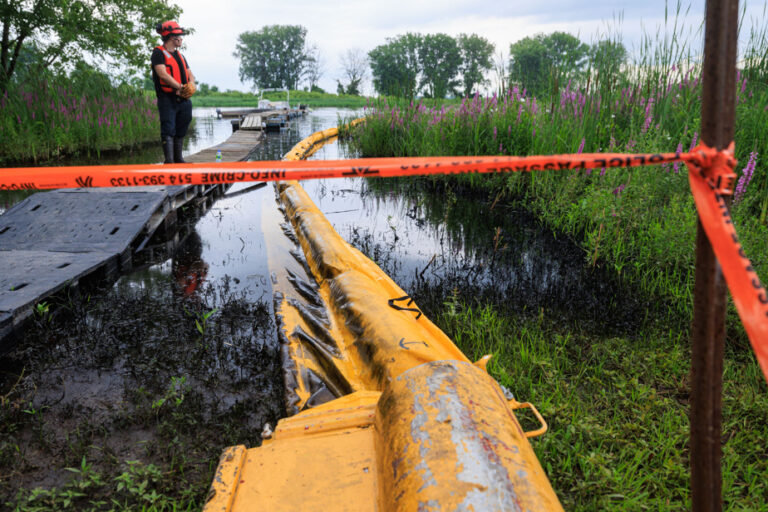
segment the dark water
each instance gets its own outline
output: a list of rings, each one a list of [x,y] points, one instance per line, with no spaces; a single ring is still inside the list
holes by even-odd
[[[202,282],[216,283],[228,278],[233,291],[243,294],[251,300],[262,300],[271,302],[272,291],[267,262],[267,246],[270,236],[283,233],[271,219],[278,216],[274,190],[272,185],[248,192],[254,184],[237,184],[228,189],[227,194],[216,202],[207,214],[195,224],[194,230],[200,241],[193,249],[193,255],[184,247],[179,255],[186,254],[188,259],[197,259],[198,274],[195,279]],[[312,133],[337,125],[339,116],[351,117],[354,111],[331,109],[317,109],[304,118],[292,121],[289,127],[278,134],[271,132],[252,155],[252,159],[265,160],[279,160],[298,142]],[[183,279],[183,275],[174,277],[172,259],[123,278],[128,281],[147,283],[158,278]],[[346,158],[344,151],[339,145],[333,144],[320,150],[312,158],[327,159]],[[221,125],[221,121],[213,124],[214,128]],[[269,219],[270,223],[265,223],[265,217]]]
[[[614,278],[586,265],[583,253],[571,243],[542,229],[527,213],[485,197],[458,198],[452,190],[414,190],[411,182],[394,183],[382,180],[338,179],[303,182],[304,188],[341,235],[376,261],[407,291],[435,296],[438,306],[441,289],[459,289],[466,298],[481,298],[534,310],[549,308],[610,328],[631,329],[640,309],[633,297],[625,297]],[[194,282],[216,283],[227,277],[233,290],[252,300],[268,300],[272,295],[266,256],[268,239],[279,233],[272,220],[277,216],[272,185],[248,193],[249,184],[234,185],[193,228],[199,242],[178,252],[196,261]],[[339,118],[355,118],[355,111],[319,108],[278,134],[270,134],[251,158],[262,160],[278,160],[304,136],[338,124]],[[195,125],[187,140],[189,154],[218,143],[231,136],[231,121],[216,118],[215,108],[195,109]],[[122,279],[145,287],[159,280],[184,281],[171,258]],[[325,146],[311,159],[335,159],[349,157],[345,145],[336,143]],[[162,157],[156,147],[124,157],[131,161],[157,161]],[[27,195],[17,192],[0,194],[0,211]],[[611,325],[602,321],[610,314]]]
[[[239,195],[247,186],[233,188],[199,219],[183,213],[176,235],[181,244],[171,257],[158,259],[101,290],[72,290],[45,301],[14,348],[0,359],[0,475],[11,475],[0,479],[0,504],[12,499],[19,488],[61,486],[73,476],[64,468],[79,466],[83,456],[100,471],[122,471],[122,460],[152,461],[168,475],[168,493],[189,492],[198,503],[209,486],[221,449],[233,444],[259,445],[261,429],[284,415],[282,378],[266,261],[265,237],[260,226],[261,211],[278,212],[271,187]],[[322,111],[269,138],[262,151],[271,158],[278,158],[308,133],[337,124],[336,111]],[[225,140],[232,132],[229,121],[197,119],[197,133],[206,146]],[[24,198],[8,195],[8,203]]]
[[[58,485],[71,475],[62,468],[77,465],[83,456],[105,468],[111,460],[146,459],[171,464],[187,456],[186,481],[174,485],[204,490],[210,480],[210,466],[224,446],[241,443],[258,445],[260,428],[284,415],[278,345],[272,307],[273,288],[267,257],[270,246],[285,238],[272,184],[254,190],[248,183],[231,186],[202,217],[181,219],[180,246],[171,257],[161,256],[102,290],[50,299],[51,310],[38,313],[17,349],[0,361],[0,439],[0,473],[17,475],[0,483],[0,504],[20,486]],[[572,243],[541,228],[528,214],[491,198],[461,196],[449,188],[432,188],[406,181],[341,179],[303,182],[303,186],[342,237],[368,255],[414,297],[428,316],[437,312],[450,295],[470,301],[488,301],[522,313],[545,309],[568,322],[578,322],[600,330],[632,331],[646,306],[624,293],[616,280],[585,263],[584,253]],[[306,135],[338,124],[338,117],[353,118],[354,112],[319,108],[278,134],[270,134],[252,158],[277,160]],[[197,112],[196,133],[189,141],[191,152],[224,141],[231,133],[230,122]],[[351,157],[343,144],[334,143],[321,148],[311,159],[335,159]],[[21,199],[23,195],[0,195],[0,209]],[[145,154],[128,156],[156,161],[160,156],[149,149]],[[41,458],[15,457],[20,448]]]

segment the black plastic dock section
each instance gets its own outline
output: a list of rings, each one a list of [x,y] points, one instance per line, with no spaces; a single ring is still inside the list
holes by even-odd
[[[66,287],[76,286],[81,279],[110,280],[132,269],[134,256],[144,248],[158,228],[182,206],[211,192],[216,186],[174,186],[168,187],[79,189],[59,190],[34,194],[11,208],[0,217],[0,341],[16,329],[33,311],[34,304]]]
[[[177,210],[186,205],[199,214],[210,206],[222,187],[218,185],[192,186],[69,189],[35,193],[0,215],[0,353],[3,349],[3,340],[18,329],[34,312],[34,305],[65,289],[77,288],[83,282],[93,283],[113,280],[136,267],[136,262],[159,248],[168,247],[171,242],[155,244],[154,234],[171,231],[176,222]],[[222,143],[184,158],[189,162],[214,162],[217,151],[221,152],[223,161],[245,160],[263,137],[262,132],[237,132]]]

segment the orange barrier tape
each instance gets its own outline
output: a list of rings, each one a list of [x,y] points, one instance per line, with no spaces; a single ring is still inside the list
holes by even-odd
[[[705,155],[705,159],[688,163],[690,185],[701,222],[721,267],[738,312],[749,338],[764,377],[768,383],[768,296],[738,239],[724,195],[730,195],[730,185],[736,177],[732,170],[735,165],[732,143],[727,151],[719,152],[711,148],[697,147],[695,151]],[[703,168],[701,164],[710,166]]]
[[[12,168],[0,169],[0,190],[49,189],[66,188],[198,185],[260,181],[274,181],[358,177],[395,177],[438,174],[481,173],[499,173],[544,170],[563,170],[637,166],[666,163],[682,160],[701,161],[701,155],[676,153],[656,154],[594,154],[511,157],[498,156],[480,157],[421,157],[310,161],[268,161],[172,164],[165,165],[151,164],[26,168]]]
[[[566,170],[642,166],[683,161],[690,167],[689,177],[700,217],[722,268],[739,313],[767,382],[768,378],[768,297],[738,241],[727,206],[721,196],[731,194],[734,172],[733,145],[725,152],[699,145],[691,153],[626,154],[600,153],[565,155],[514,157],[497,156],[479,157],[423,157],[309,161],[266,161],[159,165],[155,164],[0,169],[0,190],[27,190],[60,188],[198,185],[260,181],[274,181],[358,177],[396,177],[444,174],[525,172],[543,170]]]

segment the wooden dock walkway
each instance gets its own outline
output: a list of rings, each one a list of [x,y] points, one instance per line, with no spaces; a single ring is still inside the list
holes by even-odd
[[[237,130],[227,140],[217,145],[205,149],[195,154],[183,157],[185,160],[192,163],[209,162],[215,162],[217,151],[221,151],[223,162],[231,162],[235,161],[246,160],[251,151],[257,146],[265,135],[261,132]]]
[[[147,258],[145,253],[158,245],[153,237],[171,231],[180,207],[192,205],[199,214],[213,204],[213,196],[219,193],[220,185],[201,186],[71,189],[36,193],[10,208],[0,218],[0,351],[4,350],[2,341],[18,330],[34,311],[34,306],[57,292],[83,284],[115,280],[122,273],[130,271]],[[256,131],[237,131],[225,142],[184,158],[190,162],[214,162],[218,150],[222,155],[222,162],[245,160],[265,135]]]
[[[245,130],[270,131],[270,128],[283,126],[289,120],[304,115],[307,109],[279,109],[275,110],[253,109],[246,109],[228,112],[223,112],[219,111],[219,116],[224,117],[233,118],[232,124],[237,126],[236,130]]]

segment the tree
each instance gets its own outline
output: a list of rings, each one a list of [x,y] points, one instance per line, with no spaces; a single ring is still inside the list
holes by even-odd
[[[448,92],[455,94],[455,89],[459,84],[457,77],[461,60],[461,53],[455,39],[446,34],[439,33],[424,35],[419,51],[419,61],[421,66],[422,76],[420,86],[425,88],[425,93],[432,98],[444,98]]]
[[[528,37],[510,45],[510,81],[518,83],[535,95],[541,95],[551,88],[555,91],[561,82],[570,79],[579,79],[583,74],[583,70],[587,61],[589,47],[570,34],[562,32],[555,32],[549,35],[538,34],[532,38]]]
[[[415,33],[409,33],[388,39],[386,44],[378,46],[368,53],[374,87],[381,94],[413,98],[417,91],[420,69],[419,56],[418,52],[421,45],[422,35]]]
[[[116,61],[123,67],[136,71],[147,68],[149,57],[147,49],[157,42],[155,23],[169,19],[178,19],[182,9],[166,0],[10,0],[0,0],[0,92],[4,92],[17,69],[24,48],[34,43],[44,66],[75,63],[83,60],[83,54],[98,55]]]
[[[313,44],[308,47],[307,53],[306,68],[305,74],[310,90],[314,91],[319,88],[318,85],[320,79],[324,73],[323,69],[324,65],[323,59],[317,44]]]
[[[459,70],[462,76],[463,92],[464,96],[470,96],[475,88],[490,83],[485,77],[485,72],[489,71],[493,65],[492,58],[495,51],[495,46],[486,39],[475,34],[460,34],[458,38],[458,43],[461,53],[461,58],[462,62]]]
[[[240,59],[239,74],[241,82],[252,81],[257,88],[283,88],[296,89],[299,81],[304,74],[309,57],[305,42],[307,29],[298,25],[271,25],[263,27],[260,31],[250,31],[239,34],[234,56]]]
[[[366,78],[369,64],[367,56],[358,48],[352,48],[347,50],[340,56],[344,77],[348,82],[345,88],[339,80],[339,86],[343,89],[346,94],[360,96],[362,81]]]

